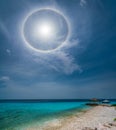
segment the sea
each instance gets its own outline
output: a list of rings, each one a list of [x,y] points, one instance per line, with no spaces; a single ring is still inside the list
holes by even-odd
[[[27,128],[31,128],[33,126],[40,127],[46,123],[47,122],[54,119],[63,118],[67,116],[69,116],[75,113],[84,111],[88,109],[90,109],[90,107],[85,104],[90,101],[88,100],[67,100],[47,100],[43,99],[45,100],[0,100],[0,130],[27,130]],[[116,104],[116,100],[110,100],[111,102],[111,104]]]

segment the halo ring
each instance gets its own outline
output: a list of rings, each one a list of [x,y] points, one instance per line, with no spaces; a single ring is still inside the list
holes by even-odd
[[[21,30],[22,37],[26,45],[31,49],[37,52],[47,53],[55,51],[59,49],[64,46],[67,42],[70,36],[70,25],[68,20],[65,15],[64,17],[64,14],[63,14],[58,10],[51,8],[39,8],[41,9],[37,9],[29,13],[25,18],[22,25],[22,30],[21,28],[22,32]],[[66,38],[64,42],[63,42],[57,47],[53,49],[47,50],[41,50],[34,47],[27,41],[24,35],[24,30],[25,24],[28,18],[33,14],[39,11],[41,11],[42,10],[48,10],[53,11],[57,13],[63,17],[67,23],[68,29],[67,37]]]

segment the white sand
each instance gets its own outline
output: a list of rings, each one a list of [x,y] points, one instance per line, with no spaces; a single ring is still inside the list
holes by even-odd
[[[114,118],[116,118],[116,111],[114,107],[100,106],[96,106],[98,107],[93,107],[93,108],[87,111],[82,113],[79,115],[78,113],[74,115],[66,117],[67,118],[61,119],[56,119],[46,123],[47,124],[40,129],[41,128],[33,128],[27,129],[25,130],[92,130],[96,128],[98,129],[96,130],[116,130],[116,126],[112,126],[108,125],[108,124],[113,122]],[[85,129],[85,127],[88,127],[88,129],[87,128]],[[116,121],[115,124],[116,125]]]
[[[96,106],[98,107],[95,107],[87,112],[81,116],[80,117],[76,117],[69,123],[65,126],[64,126],[59,130],[76,130],[84,128],[84,127],[97,128],[100,130],[102,129],[106,130],[109,128],[106,128],[102,125],[105,124],[113,122],[113,119],[116,118],[116,111],[114,107],[109,107],[103,106],[105,107],[101,106]],[[116,130],[116,128],[114,129]]]
[[[74,116],[68,118],[63,121],[59,122],[57,121],[56,123],[54,120],[54,124],[53,126],[53,122],[49,124],[46,128],[43,129],[46,130],[81,130],[86,127],[89,127],[94,129],[97,128],[99,130],[116,130],[116,127],[113,126],[109,128],[108,123],[112,123],[114,118],[116,118],[116,111],[114,107],[100,106],[96,106],[98,107],[95,107],[90,110],[89,110],[86,112],[78,116],[78,114]]]

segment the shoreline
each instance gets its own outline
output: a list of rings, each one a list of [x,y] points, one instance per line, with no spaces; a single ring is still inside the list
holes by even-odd
[[[57,118],[52,120],[45,123],[45,125],[40,128],[36,127],[34,127],[26,129],[24,130],[116,130],[116,120],[115,122],[113,121],[116,116],[116,109],[115,107],[103,106],[97,106],[95,107],[89,109],[89,110],[78,112],[66,117],[62,118]]]
[[[29,126],[25,127],[24,127],[20,130],[24,129],[22,130],[57,130],[58,129],[66,123],[70,121],[70,119],[72,119],[74,117],[76,116],[74,115],[78,116],[82,115],[86,112],[92,108],[88,107],[85,107],[87,108],[76,109],[72,109],[67,111],[67,112],[65,111],[61,113],[58,113],[61,115],[54,117],[54,118],[44,122],[44,123],[37,125],[37,123],[33,123],[32,126],[31,124],[29,128]],[[68,112],[68,114],[66,113]]]

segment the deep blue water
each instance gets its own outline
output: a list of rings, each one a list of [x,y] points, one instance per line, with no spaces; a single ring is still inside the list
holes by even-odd
[[[21,127],[30,125],[35,123],[35,124],[37,123],[38,125],[44,123],[44,122],[54,118],[59,117],[67,116],[73,113],[74,113],[75,109],[77,111],[82,111],[80,110],[85,109],[88,107],[84,104],[88,101],[82,101],[58,102],[54,102],[56,101],[49,102],[27,101],[29,102],[23,101],[18,102],[16,101],[9,101],[5,102],[3,100],[0,104],[0,130],[20,130]],[[111,103],[116,103],[115,101]]]

